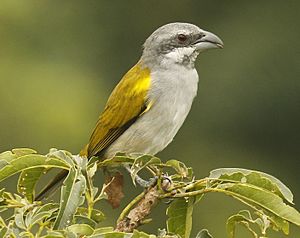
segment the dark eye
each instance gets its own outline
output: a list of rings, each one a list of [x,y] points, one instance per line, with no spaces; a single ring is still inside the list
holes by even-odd
[[[177,39],[181,42],[185,42],[187,40],[187,36],[184,34],[179,34],[177,37]]]

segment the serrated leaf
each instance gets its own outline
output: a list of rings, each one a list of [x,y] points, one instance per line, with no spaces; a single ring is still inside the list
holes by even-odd
[[[188,199],[183,198],[177,199],[171,203],[167,210],[168,219],[167,222],[167,229],[169,233],[174,233],[179,235],[183,238],[187,238],[190,237],[191,230],[192,226],[192,215],[194,202],[194,198],[193,197],[189,197]]]
[[[61,189],[61,198],[59,211],[56,219],[54,225],[54,229],[62,229],[70,225],[72,221],[77,209],[82,203],[84,201],[82,196],[86,186],[86,182],[84,176],[80,174],[78,170],[77,171],[74,167],[72,168],[71,168],[67,177],[65,180],[63,185]]]
[[[134,162],[131,167],[131,177],[134,185],[135,185],[136,179],[136,177],[139,171],[140,171],[146,167],[152,165],[154,165],[161,164],[161,160],[158,158],[151,155],[144,155],[137,157],[134,161]]]
[[[205,229],[201,230],[197,235],[196,238],[213,238],[213,236],[209,233],[207,229]]]
[[[289,202],[293,204],[293,195],[289,188],[278,179],[273,176],[263,172],[252,170],[237,168],[219,168],[221,169],[216,169],[210,172],[210,174],[209,178],[219,178],[223,175],[231,175],[235,173],[241,173],[245,176],[255,173],[259,174],[260,176],[268,179],[276,185],[278,190],[279,190],[283,197],[285,199]]]
[[[68,165],[63,161],[57,159],[51,158],[49,158],[45,156],[33,154],[29,154],[31,155],[27,155],[16,158],[10,161],[7,165],[0,169],[0,181],[1,181],[15,174],[24,170],[31,169],[39,167],[47,168],[54,167],[65,169],[68,169]]]
[[[258,210],[262,208],[296,225],[300,226],[300,214],[297,210],[290,206],[285,204],[281,198],[275,194],[271,192],[265,190],[248,184],[244,184],[238,183],[240,184],[227,184],[227,188],[224,184],[224,187],[217,190],[223,191],[226,194],[230,195],[234,197],[251,206],[254,206]]]
[[[38,168],[27,169],[22,171],[19,177],[18,182],[18,192],[24,195],[28,200],[28,201],[32,203],[34,201],[35,191],[35,187],[38,181],[42,175],[45,170],[45,168],[41,167],[36,167]]]
[[[86,224],[74,224],[72,225],[67,227],[67,230],[72,232],[80,236],[85,236],[92,235],[94,231],[94,229],[90,226]]]

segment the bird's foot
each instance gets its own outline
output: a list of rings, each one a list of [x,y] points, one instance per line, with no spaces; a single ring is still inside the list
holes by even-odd
[[[146,180],[142,178],[138,175],[136,173],[134,180],[135,178],[135,182],[141,186],[141,187],[146,188],[152,187],[156,185],[158,181],[159,177],[157,176],[155,176],[151,178],[148,180]],[[162,175],[161,180],[161,185],[160,185],[162,189],[166,191],[167,190],[169,189],[172,183],[172,181],[170,177],[166,175]],[[129,166],[125,165],[127,166],[124,166],[127,171],[131,174],[132,174],[132,172]]]
[[[157,183],[158,177],[156,176],[147,180],[142,179],[141,177],[137,175],[135,178],[136,183],[140,185],[140,186],[144,188],[148,188],[153,186]]]
[[[157,176],[154,177],[149,179],[148,181],[141,178],[142,177],[136,176],[135,180],[141,187],[146,188],[152,187],[156,185],[159,177]],[[161,178],[160,186],[162,190],[166,191],[171,187],[172,181],[170,177],[166,175],[163,175]]]

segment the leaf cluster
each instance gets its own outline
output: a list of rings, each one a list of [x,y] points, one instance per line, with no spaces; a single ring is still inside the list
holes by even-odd
[[[13,215],[7,219],[0,217],[0,237],[42,237],[46,238],[67,237],[146,237],[191,237],[193,212],[196,204],[200,202],[202,197],[209,192],[218,192],[232,197],[247,205],[251,209],[240,211],[227,219],[227,237],[232,238],[236,237],[235,231],[237,224],[245,227],[253,237],[268,237],[269,230],[281,231],[285,234],[289,234],[289,224],[300,226],[300,214],[293,206],[293,196],[291,192],[284,184],[274,177],[265,173],[256,171],[236,168],[222,168],[210,172],[209,176],[201,179],[194,178],[192,168],[177,160],[170,160],[164,163],[159,158],[149,155],[127,155],[119,153],[113,158],[99,162],[95,157],[89,160],[62,150],[52,149],[44,156],[31,149],[22,148],[4,152],[0,154],[0,181],[18,173],[18,194],[13,194],[3,189],[0,190],[0,212],[11,210]],[[107,198],[105,191],[107,185],[103,184],[100,188],[94,185],[93,178],[97,170],[102,167],[118,168],[125,165],[130,167],[132,181],[135,185],[141,171],[145,171],[157,179],[152,187],[157,190],[158,200],[166,200],[171,201],[166,211],[168,218],[166,222],[166,229],[159,230],[157,235],[151,235],[134,229],[130,232],[118,231],[111,227],[104,227],[101,223],[105,218],[103,212],[95,208],[96,203],[101,202]],[[35,201],[37,183],[53,168],[67,170],[68,174],[61,188],[61,195],[59,202],[47,202]],[[118,222],[125,219],[131,210],[142,200],[146,198],[147,189],[142,194],[133,199],[131,203],[126,206],[120,215]],[[198,238],[213,237],[205,228],[197,234]],[[143,217],[138,224],[144,224],[152,221],[147,217]]]

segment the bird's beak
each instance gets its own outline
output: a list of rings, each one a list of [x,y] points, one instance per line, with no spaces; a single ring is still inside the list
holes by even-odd
[[[210,49],[223,48],[224,44],[222,40],[219,37],[212,33],[211,32],[203,31],[202,34],[202,36],[197,39],[194,43],[195,46],[197,51],[200,52]]]

